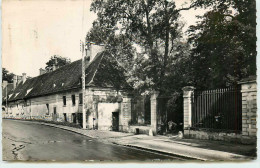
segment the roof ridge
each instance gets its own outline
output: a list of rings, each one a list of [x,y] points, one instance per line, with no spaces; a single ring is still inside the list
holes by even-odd
[[[35,76],[37,77],[42,76],[53,73],[59,71],[60,71],[60,70],[72,65],[73,64],[74,64],[82,60],[83,59],[79,59],[79,60],[74,61],[68,64],[64,65],[53,71],[47,72],[41,75]],[[36,77],[31,77],[34,78]]]

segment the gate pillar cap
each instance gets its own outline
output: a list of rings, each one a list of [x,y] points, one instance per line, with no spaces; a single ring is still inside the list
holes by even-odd
[[[191,86],[185,86],[187,87],[183,87],[182,90],[185,91],[192,91],[196,89],[195,87]]]
[[[153,90],[153,91],[150,92],[151,96],[150,99],[152,99],[150,100],[155,99],[159,96],[160,92],[158,91]]]
[[[153,90],[149,93],[152,94],[159,95],[161,93],[159,91]]]
[[[250,76],[248,77],[243,79],[239,81],[238,80],[238,84],[240,84],[251,83],[256,82],[256,76]]]

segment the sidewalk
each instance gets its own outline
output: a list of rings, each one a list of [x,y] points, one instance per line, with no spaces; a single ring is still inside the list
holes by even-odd
[[[40,122],[35,123],[41,124],[59,128],[81,134],[89,137],[94,138],[105,143],[110,143],[147,150],[176,156],[181,156],[188,159],[196,159],[206,161],[236,161],[251,160],[256,159],[256,145],[247,145],[217,141],[202,140],[190,139],[178,139],[177,137],[157,136],[150,136],[142,134],[140,135],[135,135],[131,133],[126,133],[109,131],[89,130],[85,130],[66,126]]]

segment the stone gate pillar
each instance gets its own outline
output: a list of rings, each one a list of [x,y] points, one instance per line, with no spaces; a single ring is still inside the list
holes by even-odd
[[[151,94],[151,99],[150,97],[151,105],[151,126],[153,130],[153,133],[156,134],[157,132],[157,98],[159,95],[159,91],[153,91]]]
[[[242,142],[245,143],[256,143],[257,128],[256,128],[257,108],[257,88],[256,77],[250,77],[248,78],[243,80],[238,83],[241,84],[242,100]]]
[[[129,131],[129,123],[131,120],[131,110],[132,112],[131,105],[132,97],[129,95],[125,96],[122,97],[121,105],[118,107],[120,107],[120,111],[121,111],[119,115],[119,131],[123,131],[125,132]]]
[[[184,122],[183,125],[184,130],[187,129],[192,126],[192,101],[193,95],[195,88],[196,87],[191,86],[187,86],[182,89],[183,91],[183,118],[184,116],[183,121]]]

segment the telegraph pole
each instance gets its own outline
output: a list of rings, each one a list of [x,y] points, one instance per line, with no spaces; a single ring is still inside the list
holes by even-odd
[[[8,103],[7,105],[8,100],[7,89],[8,89],[8,85],[7,83],[6,90],[6,113],[8,113]]]
[[[85,49],[85,42],[81,41],[82,58],[82,118],[83,122],[82,120],[83,129],[86,129],[86,117],[85,102],[85,57],[84,53]]]

